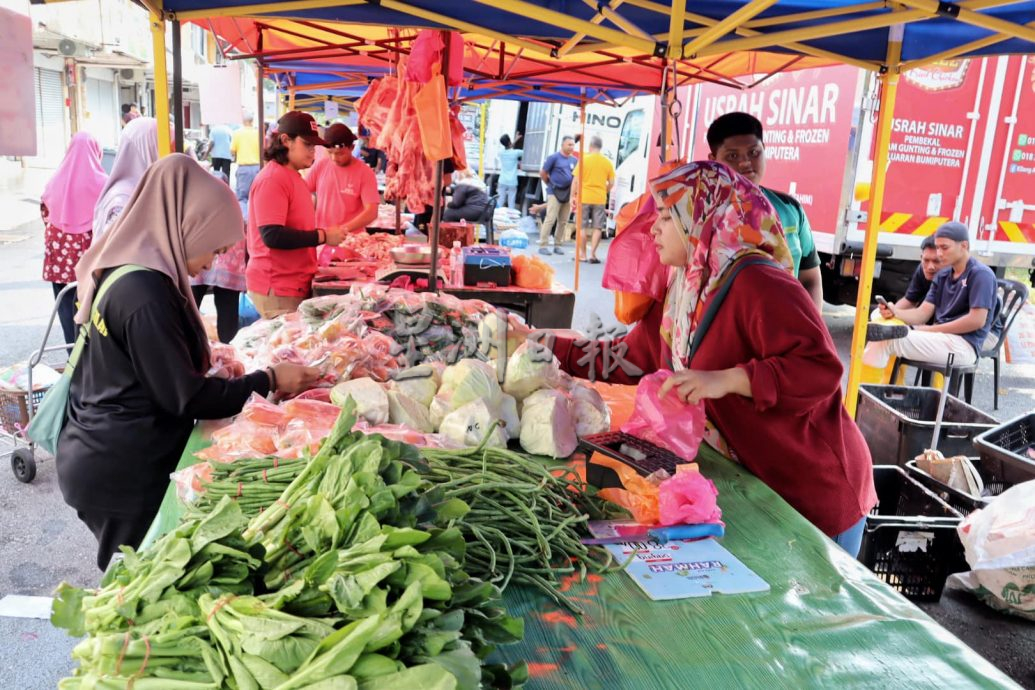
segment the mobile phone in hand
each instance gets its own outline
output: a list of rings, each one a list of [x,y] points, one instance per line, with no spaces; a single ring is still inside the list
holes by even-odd
[[[875,298],[876,302],[882,306],[886,307],[888,306],[888,302],[887,301],[883,296],[877,295]]]

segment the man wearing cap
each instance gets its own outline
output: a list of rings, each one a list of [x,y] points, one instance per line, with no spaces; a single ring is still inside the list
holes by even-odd
[[[324,136],[330,157],[317,162],[311,169],[306,179],[307,186],[316,197],[316,224],[320,227],[340,226],[343,233],[363,232],[369,223],[376,219],[380,200],[375,172],[371,168],[356,161],[352,149],[357,137],[346,125],[338,123],[327,128]],[[337,247],[325,247],[320,251],[319,264],[326,265],[337,257]]]
[[[947,222],[935,232],[935,248],[942,267],[936,275],[922,304],[915,308],[902,308],[883,305],[879,307],[882,317],[899,319],[908,325],[868,324],[867,343],[863,360],[866,365],[881,368],[886,366],[890,357],[894,356],[935,364],[945,364],[951,352],[957,365],[974,364],[993,323],[997,302],[995,273],[969,255],[969,230],[960,222]]]
[[[316,146],[326,145],[312,116],[299,111],[291,111],[279,119],[277,133],[271,137],[263,155],[268,163],[256,177],[249,195],[247,245],[250,258],[246,272],[248,294],[262,318],[267,319],[295,310],[301,302],[309,296],[317,265],[316,247],[325,244],[335,246],[340,244],[343,234],[340,228],[332,226],[321,228],[317,227],[311,192],[299,173],[313,165]]]

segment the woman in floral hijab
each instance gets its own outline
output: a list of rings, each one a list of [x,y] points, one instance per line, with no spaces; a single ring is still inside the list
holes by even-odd
[[[840,384],[843,369],[821,316],[805,290],[792,274],[790,254],[775,212],[760,190],[744,177],[713,161],[677,165],[651,182],[659,213],[652,231],[661,262],[671,268],[665,304],[658,303],[625,338],[597,344],[596,352],[607,352],[590,362],[585,341],[556,337],[553,350],[565,372],[586,377],[619,351],[639,372],[618,368],[606,380],[610,383],[636,383],[640,375],[663,369],[674,371],[658,395],[675,395],[689,405],[703,404],[707,416],[738,461],[853,556],[859,551],[865,517],[876,502],[869,451],[861,434],[842,406]]]

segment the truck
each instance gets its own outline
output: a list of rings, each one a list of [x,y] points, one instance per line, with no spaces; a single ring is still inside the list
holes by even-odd
[[[900,79],[894,113],[873,294],[901,297],[918,260],[920,242],[946,220],[958,220],[970,227],[972,253],[999,273],[1009,266],[1031,268],[1035,257],[1035,61],[1026,56],[1005,56],[965,60],[948,60],[905,72]],[[807,213],[821,258],[825,298],[832,303],[855,304],[877,132],[879,81],[874,74],[847,65],[771,74],[754,87],[739,90],[708,82],[686,87],[675,93],[674,152],[691,160],[708,158],[706,135],[708,126],[717,116],[730,111],[751,112],[763,122],[768,157],[764,185],[796,196]],[[660,100],[636,100],[625,110],[618,140],[638,143],[637,153],[617,159],[617,182],[610,201],[616,209],[642,193],[659,164]]]
[[[542,102],[524,102],[496,99],[486,103],[485,126],[484,175],[494,176],[499,174],[497,155],[503,148],[498,139],[506,133],[512,140],[519,131],[524,135],[518,146],[524,151],[519,167],[519,199],[524,199],[523,208],[544,198],[538,173],[549,155],[559,150],[563,136],[574,136],[582,132],[579,107],[565,104]],[[587,148],[591,136],[601,136],[603,153],[618,167],[627,157],[642,155],[640,138],[646,131],[642,121],[653,108],[654,100],[653,96],[634,96],[617,105],[593,103],[587,106],[585,130]],[[644,179],[636,182],[642,186]]]

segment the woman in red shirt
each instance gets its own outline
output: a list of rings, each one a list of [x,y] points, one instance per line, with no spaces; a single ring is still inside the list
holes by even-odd
[[[335,246],[341,243],[342,231],[337,227],[317,229],[312,195],[299,172],[312,166],[315,158],[315,147],[325,145],[315,120],[306,113],[292,110],[279,120],[277,133],[273,135],[264,152],[264,158],[268,163],[256,177],[249,195],[247,247],[249,255],[246,277],[248,294],[263,319],[268,319],[295,310],[301,302],[309,296],[317,265],[316,247],[324,244]]]
[[[685,163],[651,182],[660,212],[652,230],[662,263],[673,267],[664,306],[658,303],[626,338],[600,347],[613,353],[620,344],[626,361],[646,373],[665,368],[676,371],[661,391],[693,404],[703,400],[707,415],[735,458],[849,553],[858,554],[866,515],[876,503],[870,455],[862,435],[841,404],[842,367],[829,334],[808,295],[790,271],[791,257],[775,212],[760,191],[745,178],[716,162]],[[565,370],[586,377],[589,367],[583,342],[557,337],[553,349]],[[692,352],[694,340],[707,308],[728,279],[732,281],[719,309]],[[630,384],[638,378],[618,368],[606,380]],[[745,261],[738,274],[730,279],[730,269]],[[601,372],[602,354],[593,364]]]

